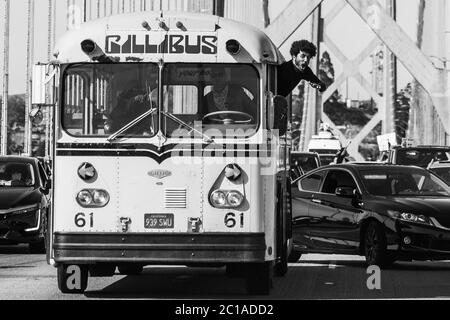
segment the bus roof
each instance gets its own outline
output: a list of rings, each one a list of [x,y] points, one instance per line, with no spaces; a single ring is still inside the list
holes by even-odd
[[[81,50],[81,42],[85,40],[93,40],[104,54],[122,62],[158,62],[162,60],[166,62],[194,62],[217,63],[268,63],[277,64],[282,63],[283,59],[278,49],[264,32],[250,25],[216,16],[183,12],[155,11],[147,11],[116,15],[84,23],[65,33],[57,42],[54,53],[57,62],[64,63],[91,62],[91,58]],[[227,49],[227,43],[231,40],[237,40],[240,45],[239,52],[232,54]]]

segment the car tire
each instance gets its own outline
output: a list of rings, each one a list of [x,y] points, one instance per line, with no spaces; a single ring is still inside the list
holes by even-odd
[[[301,257],[303,255],[300,252],[292,251],[288,258],[288,262],[291,263],[297,263]]]
[[[395,259],[390,255],[387,250],[387,246],[386,235],[383,229],[383,226],[377,222],[370,222],[366,228],[363,236],[364,250],[367,266],[375,265],[381,268],[385,268],[392,264]]]
[[[140,275],[143,271],[143,267],[142,265],[132,264],[127,264],[125,265],[119,265],[118,268],[120,274],[122,275],[133,276]]]
[[[78,265],[61,265],[57,267],[57,277],[58,287],[61,292],[65,294],[80,294],[84,293],[87,288],[88,282],[88,266]]]
[[[274,275],[277,277],[283,277],[287,274],[288,270],[288,245],[286,242],[283,247],[283,251],[280,257],[280,261],[277,263],[276,264],[274,270]]]
[[[273,267],[272,263],[256,263],[246,265],[247,269],[246,284],[248,293],[251,295],[268,295],[272,287],[273,276],[272,278]]]

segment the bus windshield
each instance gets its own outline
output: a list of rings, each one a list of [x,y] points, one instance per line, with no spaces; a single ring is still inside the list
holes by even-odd
[[[159,130],[157,116],[161,116],[162,132],[167,138],[202,138],[206,136],[217,138],[249,137],[255,133],[260,122],[259,101],[260,78],[257,71],[252,65],[234,64],[165,64],[160,75],[158,65],[149,63],[124,63],[122,64],[79,64],[71,65],[64,71],[63,128],[70,134],[76,136],[99,136],[114,137],[118,134],[122,137],[153,137]],[[159,82],[162,77],[163,85],[159,89]],[[162,106],[157,105],[162,100]]]
[[[163,80],[164,87],[163,92],[163,111],[173,115],[188,125],[183,127],[179,123],[168,117],[163,117],[163,130],[167,137],[192,137],[198,135],[198,130],[211,137],[247,137],[252,135],[256,132],[260,118],[259,105],[259,78],[257,70],[250,65],[226,64],[167,64],[164,69]]]
[[[64,87],[62,121],[63,127],[70,134],[76,136],[107,136],[121,129],[128,124],[150,110],[158,107],[158,100],[159,68],[157,64],[143,63],[125,63],[121,64],[78,64],[69,66],[64,73]],[[122,136],[154,136],[158,130],[157,112],[155,112],[137,123],[124,132]]]

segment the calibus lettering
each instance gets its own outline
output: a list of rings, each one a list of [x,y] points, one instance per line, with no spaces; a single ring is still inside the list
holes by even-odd
[[[199,54],[201,50],[201,36],[198,36],[196,37],[197,41],[195,45],[190,44],[190,39],[189,35],[186,35],[185,38],[185,52],[188,54]]]
[[[150,54],[162,53],[181,54],[185,53],[188,54],[217,54],[217,37],[215,36],[169,35],[165,35],[164,40],[158,44],[159,43],[152,43],[151,40],[150,35],[145,35],[145,40],[136,34],[132,35],[131,34],[126,37],[125,42],[121,44],[122,37],[118,35],[112,35],[106,36],[105,50],[107,54],[141,54],[145,53]]]
[[[122,53],[125,54],[131,54],[132,44],[132,37],[133,36],[129,35],[126,41],[122,46]]]
[[[168,36],[166,35],[163,41],[158,47],[158,52],[161,53],[168,53]]]
[[[133,53],[145,53],[145,45],[137,43],[137,36],[135,35],[134,34],[132,39],[133,45]]]
[[[150,37],[151,36],[147,35],[145,37],[145,52],[149,54],[150,53],[156,54],[158,51],[158,45],[150,43]]]
[[[217,44],[216,46],[217,41],[217,37],[215,36],[203,36],[202,39],[203,46],[202,47],[202,53],[205,54],[217,54]]]
[[[106,43],[105,47],[106,49],[106,53],[111,54],[119,54],[121,51],[121,47],[119,43],[118,43],[121,39],[121,37],[117,35],[112,35],[114,36],[107,36],[106,39]]]
[[[179,54],[184,52],[184,47],[179,43],[182,43],[184,39],[184,36],[178,35],[171,35],[170,38],[169,52],[172,53],[177,53]]]

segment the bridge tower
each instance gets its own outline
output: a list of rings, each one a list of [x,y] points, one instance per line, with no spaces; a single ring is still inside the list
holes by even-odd
[[[396,8],[394,0],[379,1],[375,0],[332,0],[333,8],[324,16],[319,16],[323,21],[324,28],[323,41],[343,65],[342,73],[336,76],[335,81],[325,93],[310,106],[317,111],[307,113],[321,115],[320,120],[333,124],[329,117],[323,112],[323,104],[332,94],[347,78],[352,77],[358,81],[360,86],[365,89],[376,103],[378,111],[362,129],[352,137],[349,152],[354,158],[362,160],[359,148],[364,139],[381,123],[383,133],[393,132],[395,127],[394,116],[394,107],[396,95],[397,60],[401,62],[414,78],[421,90],[413,97],[413,117],[418,114],[416,122],[412,122],[410,133],[421,138],[419,142],[447,144],[450,131],[450,121],[448,105],[450,88],[447,65],[449,40],[448,35],[445,31],[449,30],[450,6],[445,0],[422,0],[421,4],[425,7],[423,18],[424,24],[423,36],[424,42],[431,42],[418,47],[396,22]],[[333,39],[327,35],[326,31],[332,20],[346,7],[351,7],[376,36],[370,44],[354,59],[347,57]],[[295,0],[290,2],[281,14],[267,27],[266,31],[277,45],[284,43],[297,28],[312,14],[317,13],[321,5],[330,0]],[[384,62],[384,91],[381,96],[360,73],[360,65],[380,44],[385,47]],[[345,144],[348,139],[335,125],[334,130]],[[309,118],[307,126],[317,128],[317,119]],[[314,130],[306,130],[307,140]],[[425,108],[427,117],[423,117]],[[421,98],[426,95],[428,99]],[[421,134],[425,130],[427,134]]]
[[[449,49],[450,47],[450,5],[446,0],[429,1],[421,0],[420,2],[417,44],[422,51],[428,58],[436,69],[441,71],[441,75],[437,81],[444,81],[448,77],[450,53]],[[414,81],[412,91],[412,95],[409,131],[409,137],[421,144],[429,145],[433,144],[448,145],[450,142],[449,137],[448,124],[443,123],[445,118],[441,118],[439,112],[435,106],[431,95],[418,81]],[[449,83],[439,83],[445,87],[442,98],[448,102],[450,91]],[[448,103],[446,110],[448,113]]]

